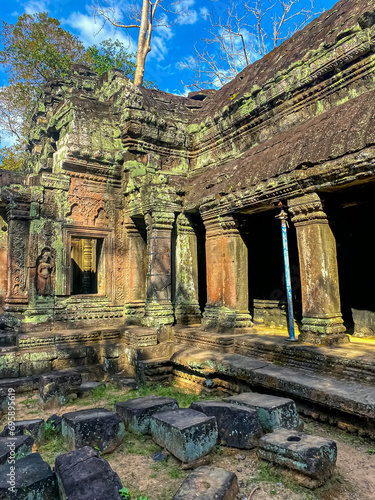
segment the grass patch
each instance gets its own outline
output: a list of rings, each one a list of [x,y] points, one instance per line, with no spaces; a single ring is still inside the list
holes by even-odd
[[[62,454],[69,452],[69,450],[62,436],[60,435],[48,435],[42,444],[38,447],[38,451],[42,456],[45,461],[52,467],[54,467],[56,457]]]

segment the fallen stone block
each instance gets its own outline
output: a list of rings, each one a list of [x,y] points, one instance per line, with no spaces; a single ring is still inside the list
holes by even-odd
[[[302,485],[309,488],[314,488],[323,485],[331,475],[336,465],[337,453],[336,441],[306,434],[302,432],[280,428],[269,434],[262,437],[259,442],[258,457],[263,459],[296,471],[296,480]]]
[[[190,405],[191,409],[202,412],[208,416],[215,416],[218,429],[218,443],[230,447],[244,449],[250,449],[257,445],[258,440],[262,433],[257,411],[246,407],[227,403],[219,401],[204,401],[200,402],[195,402]]]
[[[304,425],[298,414],[295,403],[292,399],[269,395],[249,392],[246,392],[241,394],[222,399],[223,401],[231,404],[242,405],[257,411],[259,419],[263,432],[271,432],[275,429],[282,427],[289,429],[303,430]]]
[[[107,500],[121,500],[121,496],[118,491],[123,487],[118,476],[112,469],[106,460],[100,457],[97,452],[90,447],[87,446],[71,452],[58,456],[55,463],[55,470],[58,480],[61,498],[72,500],[94,500],[98,499]]]
[[[112,383],[116,385],[119,389],[126,390],[126,392],[129,392],[137,389],[137,382],[135,378],[124,375],[121,374],[121,373],[113,375],[110,379]]]
[[[2,437],[28,435],[32,437],[37,443],[42,441],[44,437],[45,423],[43,419],[33,419],[31,420],[15,421],[13,426],[6,425],[4,429],[1,434]]]
[[[56,476],[47,463],[45,463],[39,453],[32,453],[25,457],[18,460],[16,464],[6,464],[0,467],[0,499],[15,500],[55,500],[59,498],[58,485]]]
[[[62,417],[55,414],[51,415],[46,422],[46,431],[48,431],[54,434],[59,434],[61,433],[62,423]]]
[[[159,396],[147,396],[132,399],[125,402],[120,402],[116,404],[116,412],[120,415],[124,422],[126,429],[144,434],[150,434],[151,432],[150,425],[152,416],[157,412],[178,409],[178,404],[176,400],[172,398]]]
[[[166,449],[184,463],[189,463],[207,455],[217,443],[218,431],[215,417],[207,416],[200,412],[190,409],[179,409],[155,413],[151,420],[151,430],[152,436],[155,442]]]
[[[8,390],[5,388],[0,388],[0,418],[3,414],[7,413],[9,401]]]
[[[86,446],[90,446],[98,450],[102,453],[110,453],[116,449],[121,443],[124,437],[125,431],[124,424],[117,413],[101,408],[96,408],[67,413],[62,416],[62,434],[69,446],[72,450]]]
[[[235,500],[239,490],[237,476],[233,473],[220,468],[206,467],[199,467],[186,478],[172,500],[222,500]]]
[[[90,396],[94,389],[100,388],[104,388],[105,384],[101,382],[89,382],[91,381],[82,383],[78,390],[77,394],[79,398],[85,398]]]
[[[67,403],[69,399],[73,394],[76,395],[82,383],[82,377],[80,373],[71,371],[69,372],[64,372],[57,371],[39,377],[39,403],[43,409],[49,409],[62,406]]]
[[[32,449],[34,442],[33,438],[30,436],[23,436],[0,437],[0,465],[5,464],[8,460],[8,462],[22,458],[27,455],[32,453]]]

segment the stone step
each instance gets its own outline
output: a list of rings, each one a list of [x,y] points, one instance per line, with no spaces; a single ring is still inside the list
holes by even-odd
[[[228,354],[217,351],[204,351],[200,349],[187,347],[180,350],[172,356],[171,361],[176,369],[205,377],[206,388],[213,388],[215,380],[232,381],[232,385],[237,387],[240,392],[243,387],[262,392],[266,391],[288,397],[303,404],[312,405],[336,417],[345,416],[352,417],[347,420],[353,426],[362,427],[367,434],[375,438],[375,387],[299,370],[275,365],[271,363],[236,354]]]
[[[173,370],[172,364],[169,358],[161,358],[157,359],[147,360],[142,360],[138,362],[137,367],[137,376],[140,381],[151,384],[154,383],[166,383],[170,381]]]

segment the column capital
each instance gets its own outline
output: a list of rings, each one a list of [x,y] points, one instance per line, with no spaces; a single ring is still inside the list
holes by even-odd
[[[183,213],[178,214],[176,221],[177,223],[177,233],[181,235],[184,234],[195,234],[195,225],[187,214]]]
[[[239,233],[240,222],[235,218],[233,214],[226,214],[224,215],[216,216],[208,218],[204,218],[203,220],[207,234],[207,237],[213,237],[221,235],[234,236],[238,235]]]
[[[316,223],[328,224],[327,216],[323,210],[323,208],[321,200],[317,193],[309,193],[302,196],[288,200],[288,206],[289,210],[292,215],[291,221],[293,222],[295,226],[302,225],[306,225]]]
[[[175,216],[174,212],[150,212],[145,218],[147,230],[171,230],[175,220]]]

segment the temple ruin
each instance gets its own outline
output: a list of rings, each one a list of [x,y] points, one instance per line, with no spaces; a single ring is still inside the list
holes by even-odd
[[[22,173],[0,171],[0,298],[3,350],[0,356],[3,378],[27,377],[76,366],[100,365],[106,373],[137,370],[137,359],[168,359],[181,346],[217,348],[227,353],[240,334],[286,328],[285,289],[279,213],[280,201],[289,215],[289,247],[295,320],[300,333],[298,347],[343,345],[352,336],[375,336],[375,308],[373,288],[375,276],[371,231],[375,214],[375,16],[373,0],[343,0],[260,60],[244,69],[235,79],[219,90],[195,92],[184,98],[153,89],[138,88],[117,69],[99,77],[84,66],[74,66],[68,78],[45,85],[34,116],[28,158]],[[246,337],[232,352],[245,355],[256,350],[246,347]],[[316,368],[316,351],[305,355],[305,363]],[[297,359],[289,345],[282,346],[283,357]],[[365,374],[375,381],[373,368]]]

